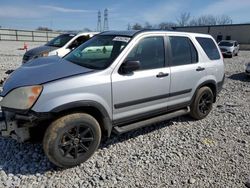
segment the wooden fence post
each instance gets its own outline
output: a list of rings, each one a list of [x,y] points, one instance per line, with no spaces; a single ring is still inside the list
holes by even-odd
[[[18,41],[18,33],[16,29],[15,31],[16,37],[16,41]]]

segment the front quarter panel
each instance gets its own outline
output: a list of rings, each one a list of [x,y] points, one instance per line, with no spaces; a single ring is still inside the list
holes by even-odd
[[[41,95],[38,100],[33,107],[32,110],[36,112],[50,112],[54,109],[63,105],[67,105],[67,104],[79,101],[93,101],[101,105],[106,110],[108,114],[110,119],[112,119],[111,88],[111,83],[109,74],[105,74],[110,71],[109,70],[101,71],[88,74],[85,74],[63,79],[48,83],[43,85],[43,91]]]

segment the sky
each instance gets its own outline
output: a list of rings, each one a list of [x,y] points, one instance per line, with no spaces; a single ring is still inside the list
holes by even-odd
[[[250,23],[250,0],[56,0],[0,0],[0,25],[4,28],[27,29],[35,29],[40,26],[47,27],[57,30],[82,30],[86,28],[93,30],[97,30],[97,13],[100,9],[102,13],[102,25],[103,23],[103,12],[106,7],[109,12],[109,29],[114,30],[122,30],[127,29],[128,24],[132,25],[136,23],[144,24],[146,21],[153,25],[163,22],[175,22],[182,12],[188,12],[191,14],[191,18],[210,14],[215,15],[227,15],[231,17],[234,23]]]

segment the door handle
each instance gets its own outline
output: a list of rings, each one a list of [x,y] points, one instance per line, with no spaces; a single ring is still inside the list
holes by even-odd
[[[169,73],[165,73],[161,72],[156,75],[157,78],[166,77],[170,74]]]
[[[204,71],[206,69],[203,67],[199,67],[195,70],[198,71]]]

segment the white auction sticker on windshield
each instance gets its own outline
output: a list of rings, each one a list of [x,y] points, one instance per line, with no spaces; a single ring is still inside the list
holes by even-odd
[[[125,42],[128,43],[130,39],[129,37],[118,37],[118,36],[114,38],[113,41]]]

